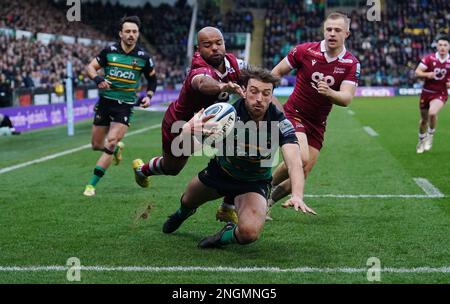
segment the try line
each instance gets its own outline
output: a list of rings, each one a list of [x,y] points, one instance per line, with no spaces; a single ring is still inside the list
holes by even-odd
[[[225,267],[219,266],[215,267],[193,266],[170,266],[166,267],[150,266],[86,266],[72,267],[51,265],[49,266],[0,266],[0,272],[53,272],[75,270],[97,272],[145,272],[149,273],[172,272],[221,272],[244,273],[258,272],[275,273],[367,273],[368,268],[337,267],[333,268],[305,267],[288,268],[270,267]],[[450,273],[450,266],[434,267],[423,266],[425,267],[404,268],[386,267],[381,268],[379,272],[390,273]]]

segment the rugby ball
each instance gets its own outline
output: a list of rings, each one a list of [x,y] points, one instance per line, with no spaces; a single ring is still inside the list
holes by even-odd
[[[202,118],[211,115],[215,115],[207,121],[216,122],[219,124],[211,130],[214,133],[210,135],[205,135],[203,138],[203,144],[209,145],[213,145],[214,143],[219,142],[228,136],[229,133],[233,130],[236,119],[236,110],[231,104],[223,102],[219,102],[212,105],[205,109],[202,115]]]

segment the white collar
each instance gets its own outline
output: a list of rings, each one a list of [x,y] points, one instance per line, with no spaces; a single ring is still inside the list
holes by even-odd
[[[230,69],[231,65],[227,58],[225,57],[224,56],[225,72],[222,74],[219,70],[215,69],[214,69],[216,73],[219,77],[219,78],[223,79],[224,78],[228,75],[229,67]]]
[[[439,61],[441,63],[445,63],[450,57],[450,56],[448,52],[446,56],[442,61],[441,58],[438,52],[437,53],[436,51],[435,56]]]
[[[342,59],[346,53],[347,51],[345,46],[344,44],[342,52],[335,57],[331,58],[327,53],[326,45],[325,40],[322,40],[320,43],[320,49],[323,54],[324,52],[324,55],[328,63],[336,60],[337,59]]]

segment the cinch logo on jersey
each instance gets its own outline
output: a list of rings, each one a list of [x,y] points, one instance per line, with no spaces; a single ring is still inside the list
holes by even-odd
[[[317,83],[320,81],[324,81],[328,84],[327,85],[331,87],[332,86],[335,84],[335,80],[333,76],[328,75],[326,76],[322,73],[318,72],[314,72],[311,76],[311,78],[313,82],[311,82],[312,87],[317,90]]]
[[[114,67],[110,69],[109,74],[111,76],[129,80],[134,80],[135,78],[135,74],[131,71],[127,71],[125,72],[116,67]]]

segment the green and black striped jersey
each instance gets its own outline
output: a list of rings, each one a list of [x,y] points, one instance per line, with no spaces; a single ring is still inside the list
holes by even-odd
[[[126,54],[119,43],[115,43],[102,50],[100,54],[96,58],[101,67],[103,67],[105,72],[105,79],[111,82],[110,89],[100,91],[100,96],[107,98],[121,101],[122,102],[131,104],[135,103],[138,94],[136,94],[140,84],[141,75],[148,76],[154,69],[154,62],[148,53],[143,49],[136,45],[134,49]]]
[[[272,168],[276,150],[284,144],[298,143],[294,128],[288,119],[271,103],[268,108],[262,121],[257,125],[251,118],[245,105],[245,99],[240,99],[232,105],[236,108],[237,118],[234,130],[234,134],[230,134],[231,138],[224,139],[222,154],[218,154],[215,158],[222,170],[234,179],[244,181],[255,181],[271,179],[272,175]]]

